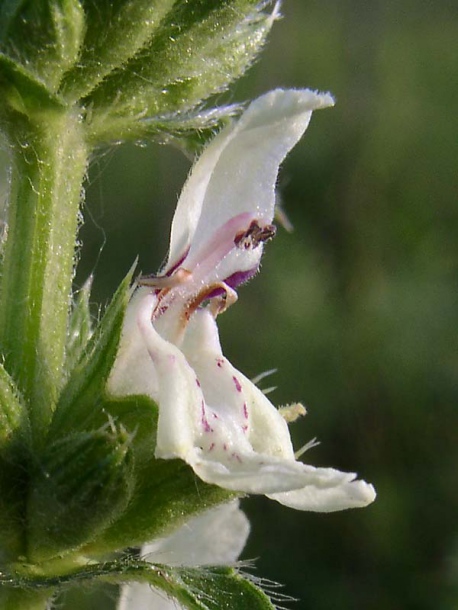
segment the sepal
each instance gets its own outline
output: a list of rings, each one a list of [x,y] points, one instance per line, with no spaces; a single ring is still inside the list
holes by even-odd
[[[230,599],[230,610],[276,610],[277,606],[273,602],[279,600],[287,599],[274,590],[274,595],[269,595],[266,588],[262,588],[263,581],[248,576],[236,568],[224,566],[222,567],[180,568],[174,570],[172,576],[173,580],[166,583],[167,587],[162,587],[163,591],[169,594],[178,601],[188,610],[219,610],[227,605]]]
[[[242,111],[242,107],[239,103],[208,109],[197,108],[187,112],[173,113],[156,117],[142,119],[134,122],[126,123],[125,128],[120,128],[116,135],[120,140],[139,142],[146,137],[162,144],[172,144],[180,148],[193,159],[201,153],[206,144],[223,128],[230,123],[231,119],[239,115]]]
[[[0,52],[0,101],[2,113],[13,111],[28,116],[39,116],[48,113],[63,110],[64,106],[60,98],[46,88],[45,84],[23,66],[4,54]]]
[[[145,395],[134,395],[125,397],[106,397],[103,402],[103,406],[100,410],[98,416],[93,418],[92,426],[102,426],[108,421],[112,421],[126,430],[131,437],[131,449],[135,458],[135,468],[142,469],[151,459],[154,455],[155,441],[157,429],[158,408],[155,402],[149,397]]]
[[[257,0],[243,0],[219,1],[200,0],[193,2],[177,2],[165,16],[149,41],[128,62],[105,77],[96,88],[83,99],[83,103],[90,108],[91,122],[88,126],[89,136],[94,143],[119,139],[134,126],[136,133],[145,127],[145,134],[155,120],[160,122],[163,116],[188,111],[196,107],[213,94],[221,92],[250,66],[262,47],[277,15],[262,11],[270,3]],[[151,123],[143,122],[147,117]]]
[[[131,293],[130,285],[135,265],[129,271],[117,290],[104,315],[84,349],[63,390],[56,408],[50,430],[50,438],[57,438],[77,430],[86,430],[92,418],[96,417],[103,409],[105,397],[105,386],[117,354],[124,316]]]
[[[132,395],[125,397],[106,397],[98,414],[92,421],[92,425],[112,421],[129,435],[131,452],[133,457],[132,468],[132,478],[134,486],[129,504],[116,521],[80,551],[88,556],[98,556],[143,543],[163,535],[176,528],[193,516],[213,506],[230,501],[237,495],[215,486],[205,484],[196,478],[192,470],[180,460],[157,460],[154,456],[158,414],[158,407],[150,397],[139,395]]]
[[[108,75],[114,70],[120,69],[153,37],[163,18],[175,3],[175,0],[96,0],[83,0],[87,26],[79,62],[66,75],[61,88],[63,96],[72,102],[86,96]]]
[[[135,486],[129,506],[116,521],[91,543],[81,550],[86,554],[95,556],[112,552],[130,546],[140,545],[149,540],[166,535],[172,530],[180,526],[190,518],[209,508],[229,501],[237,497],[235,493],[204,483],[196,478],[191,468],[180,460],[159,460],[152,458],[146,463],[135,469]]]
[[[68,335],[66,347],[66,363],[65,367],[68,374],[71,372],[83,355],[88,342],[93,333],[93,322],[90,309],[90,298],[92,283],[92,277],[90,277],[81,288],[74,300],[68,327]]]
[[[56,441],[47,447],[37,464],[30,486],[28,509],[28,556],[31,561],[41,562],[76,550],[109,526],[125,508],[131,496],[133,485],[130,437],[123,428],[117,428],[112,424],[99,431],[75,434]]]
[[[18,64],[24,67],[51,92],[55,93],[64,73],[77,62],[85,26],[83,9],[79,0],[13,0],[13,2],[3,2],[0,6],[0,50]]]

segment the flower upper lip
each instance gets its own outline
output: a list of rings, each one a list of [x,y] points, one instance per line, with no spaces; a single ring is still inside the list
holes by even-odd
[[[247,251],[256,249],[275,235],[276,227],[272,224],[262,224],[249,213],[245,212],[231,218],[218,228],[200,248],[194,249],[191,256],[188,249],[180,258],[178,263],[167,264],[159,276],[143,276],[138,281],[139,286],[152,286],[157,296],[157,303],[151,317],[155,320],[165,313],[177,301],[182,309],[181,320],[182,331],[194,312],[204,301],[219,298],[218,304],[212,303],[212,310],[215,317],[235,301],[237,297],[234,289],[257,272],[260,259],[256,260],[253,268],[242,271],[233,269],[228,277],[219,277],[218,266],[233,250]]]

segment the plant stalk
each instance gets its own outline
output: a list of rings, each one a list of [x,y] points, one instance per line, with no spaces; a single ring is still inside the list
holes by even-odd
[[[63,368],[72,280],[74,271],[76,239],[83,179],[87,168],[88,153],[78,115],[69,112],[47,113],[33,120],[23,115],[11,122],[15,128],[8,131],[11,154],[11,169],[8,217],[8,234],[4,252],[0,309],[0,344],[7,369],[14,378],[28,403],[32,432],[35,439],[42,438],[49,423],[58,394],[63,382]]]

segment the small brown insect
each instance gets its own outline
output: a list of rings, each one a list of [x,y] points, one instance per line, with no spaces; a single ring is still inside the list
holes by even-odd
[[[247,250],[256,248],[260,243],[265,242],[273,238],[276,233],[276,226],[271,224],[261,227],[256,220],[253,220],[247,230],[237,233],[234,240],[235,245],[239,248]]]

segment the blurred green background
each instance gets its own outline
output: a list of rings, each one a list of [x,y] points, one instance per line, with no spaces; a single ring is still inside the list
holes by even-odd
[[[284,592],[301,600],[290,607],[300,610],[358,609],[385,610],[449,610],[458,608],[458,396],[458,211],[457,200],[458,118],[458,3],[444,0],[284,0],[283,17],[274,28],[268,47],[255,67],[221,101],[242,101],[274,87],[309,87],[333,92],[337,100],[336,108],[316,113],[305,137],[283,166],[279,183],[284,206],[295,232],[282,231],[266,249],[262,273],[239,292],[239,303],[219,319],[225,354],[250,377],[277,366],[278,372],[264,384],[279,386],[270,398],[279,405],[301,399],[310,413],[292,428],[297,448],[315,436],[323,443],[304,456],[310,463],[355,471],[376,486],[379,498],[370,508],[328,515],[295,512],[263,498],[247,499],[243,505],[252,522],[252,534],[244,558],[258,557],[256,574],[285,584]],[[156,272],[167,252],[170,219],[190,163],[178,150],[149,144],[103,150],[94,161],[87,191],[80,266],[76,283],[80,285],[89,273],[95,272],[94,300],[103,305],[138,254],[143,272]],[[110,591],[91,598],[94,609],[111,608]],[[70,594],[67,607],[78,607],[77,594]]]

